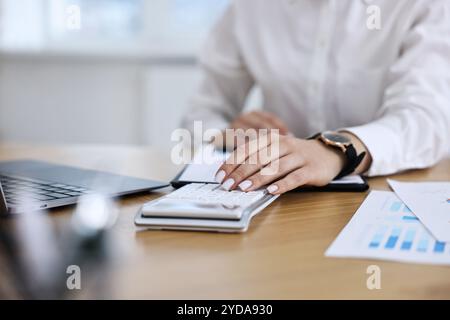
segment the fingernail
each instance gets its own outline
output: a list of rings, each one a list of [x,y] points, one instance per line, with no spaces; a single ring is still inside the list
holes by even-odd
[[[272,194],[273,193],[277,192],[279,188],[278,187],[277,185],[272,185],[268,187],[267,190],[268,192]]]
[[[221,183],[222,183],[223,179],[224,179],[226,174],[224,170],[220,170],[216,175],[215,178],[216,182]]]
[[[227,180],[222,184],[222,188],[228,191],[228,189],[229,191],[234,184],[235,184],[235,180],[231,178]]]
[[[239,184],[239,188],[243,191],[245,191],[252,186],[252,182],[250,180],[247,180],[243,181],[243,182]]]

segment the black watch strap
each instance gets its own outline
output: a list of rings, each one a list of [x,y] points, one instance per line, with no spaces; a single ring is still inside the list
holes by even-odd
[[[341,171],[334,179],[338,179],[353,173],[360,164],[364,158],[367,152],[363,152],[359,155],[357,155],[357,152],[352,143],[346,149],[345,155],[347,160],[345,166]],[[319,138],[320,134],[322,133],[319,133],[307,138],[311,140]]]
[[[347,160],[346,164],[336,178],[337,179],[341,178],[350,174],[353,173],[360,164],[364,158],[366,154],[367,153],[363,152],[359,155],[358,156],[356,150],[353,145],[354,144],[350,144],[346,149],[345,155],[346,155]]]

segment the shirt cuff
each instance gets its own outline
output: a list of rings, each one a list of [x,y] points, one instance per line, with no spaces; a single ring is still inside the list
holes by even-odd
[[[364,125],[341,129],[343,131],[347,131],[359,138],[368,150],[372,158],[372,162],[371,166],[365,175],[370,176],[375,176],[392,174],[398,171],[398,167],[395,160],[396,154],[401,153],[400,146],[397,140],[395,132],[393,132],[391,128],[381,123],[374,122]]]

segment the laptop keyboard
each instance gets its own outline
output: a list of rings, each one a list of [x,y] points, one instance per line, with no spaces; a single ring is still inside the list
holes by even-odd
[[[0,180],[7,203],[13,206],[19,204],[25,200],[34,202],[49,201],[81,196],[90,192],[89,190],[81,187],[67,185],[56,183],[24,179],[0,175]]]

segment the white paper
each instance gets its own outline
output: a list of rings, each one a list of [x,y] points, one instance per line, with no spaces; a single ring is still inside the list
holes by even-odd
[[[450,182],[400,182],[392,180],[387,180],[391,187],[397,195],[420,220],[439,241],[450,242]]]
[[[415,263],[450,265],[450,243],[437,241],[409,209],[393,192],[379,191],[372,191],[352,218],[326,252],[325,255],[329,257],[354,258],[362,258],[386,260]]]
[[[198,182],[211,183],[215,183],[215,175],[220,167],[230,154],[218,151],[211,145],[207,145],[197,152],[194,157],[191,164],[188,165],[183,173],[179,178],[180,181]],[[332,181],[331,184],[364,184],[363,179],[358,175],[350,175],[337,180]]]
[[[211,183],[215,183],[215,175],[220,167],[227,158],[229,154],[218,151],[211,145],[205,146],[196,153],[193,159],[191,164],[186,167],[183,173],[179,178],[180,181],[198,182]]]

